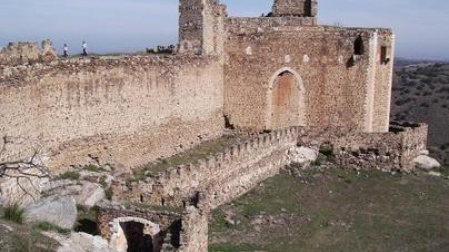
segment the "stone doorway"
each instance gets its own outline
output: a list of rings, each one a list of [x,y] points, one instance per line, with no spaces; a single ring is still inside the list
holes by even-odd
[[[144,224],[136,222],[123,222],[119,224],[123,231],[127,241],[127,252],[138,252],[142,251],[149,252],[153,252],[153,242],[152,237],[148,234],[144,234]]]
[[[271,79],[268,98],[268,116],[267,129],[278,129],[293,126],[298,126],[303,124],[301,116],[302,112],[302,106],[303,100],[301,86],[301,80],[291,71],[286,70],[280,72]]]
[[[159,225],[153,223],[143,219],[130,217],[123,218],[119,218],[114,220],[112,224],[112,230],[114,230],[111,239],[111,244],[117,251],[122,252],[159,252],[161,249],[161,244],[160,229]]]

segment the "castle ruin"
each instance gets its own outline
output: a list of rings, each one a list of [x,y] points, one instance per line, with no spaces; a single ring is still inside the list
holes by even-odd
[[[26,158],[38,151],[48,156],[48,166],[57,174],[73,166],[92,163],[109,164],[134,168],[161,157],[175,155],[204,141],[222,136],[227,129],[260,135],[196,164],[174,167],[158,175],[130,185],[118,180],[114,182],[114,200],[134,205],[126,208],[114,204],[102,206],[100,229],[102,235],[119,244],[129,226],[122,223],[134,222],[151,242],[148,251],[164,251],[164,245],[171,243],[178,251],[207,252],[207,223],[210,210],[243,194],[262,181],[278,173],[280,169],[291,162],[290,149],[299,146],[330,144],[340,164],[359,165],[380,169],[412,170],[411,160],[427,147],[427,125],[389,125],[395,37],[392,30],[380,28],[348,28],[317,25],[318,0],[275,0],[271,13],[263,17],[228,17],[225,6],[214,0],[180,0],[179,47],[175,55],[127,56],[109,56],[31,61],[23,62],[23,57],[5,50],[0,53],[0,112],[1,162]],[[138,204],[175,207],[183,209],[178,213],[142,210]],[[115,223],[115,234],[110,229],[110,223]]]

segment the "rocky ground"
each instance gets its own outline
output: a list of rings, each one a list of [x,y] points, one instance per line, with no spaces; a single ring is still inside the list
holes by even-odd
[[[27,183],[25,187],[14,178],[7,177],[0,179],[0,203],[17,201],[18,205],[0,208],[0,252],[26,251],[91,252],[114,252],[115,250],[109,246],[108,242],[97,236],[96,220],[98,212],[95,204],[105,200],[111,200],[112,196],[111,185],[113,178],[134,181],[160,172],[170,167],[190,163],[194,164],[201,159],[222,151],[226,148],[245,140],[252,136],[229,134],[217,139],[207,141],[190,150],[175,156],[160,159],[133,171],[122,167],[115,167],[108,165],[90,165],[75,167],[71,170],[50,178],[45,174],[36,173],[32,184]],[[26,195],[27,201],[18,201],[16,200]],[[34,166],[27,165],[28,169],[34,169]],[[24,190],[8,190],[22,188]]]
[[[107,242],[99,237],[94,237],[96,233],[96,217],[97,213],[95,204],[111,197],[109,189],[115,169],[109,166],[104,166],[88,165],[90,166],[79,167],[53,178],[49,181],[43,179],[43,185],[40,189],[41,198],[34,202],[21,205],[4,206],[0,211],[0,251],[11,252],[33,252],[48,251],[71,252],[85,251],[96,252],[108,252],[113,250],[108,248]],[[83,232],[83,235],[76,232]]]
[[[210,227],[210,252],[242,251],[275,252],[350,252],[421,251],[444,252],[449,251],[449,198],[447,192],[449,188],[449,181],[445,174],[417,172],[417,174],[394,174],[378,171],[355,171],[329,165],[313,166],[310,170],[298,172],[296,176],[284,173],[267,181],[246,195],[214,211]]]

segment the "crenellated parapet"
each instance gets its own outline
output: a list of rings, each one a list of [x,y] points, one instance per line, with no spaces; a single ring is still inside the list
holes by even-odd
[[[234,145],[222,152],[199,161],[195,164],[189,164],[170,168],[156,176],[147,178],[130,186],[123,182],[115,184],[114,193],[118,200],[129,200],[140,203],[160,205],[185,205],[185,199],[193,196],[197,191],[202,190],[208,193],[212,206],[217,206],[234,198],[246,192],[259,182],[278,173],[280,168],[289,163],[287,152],[289,148],[296,145],[298,136],[300,132],[300,127],[292,127],[259,135],[241,144]]]

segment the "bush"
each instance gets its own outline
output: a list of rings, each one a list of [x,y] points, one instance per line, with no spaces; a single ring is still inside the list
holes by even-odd
[[[78,180],[80,177],[80,173],[76,171],[68,171],[58,176],[57,179],[63,179],[74,180]]]
[[[70,234],[71,231],[67,229],[64,229],[50,223],[46,222],[40,222],[33,225],[34,230],[35,229],[43,231],[54,231],[60,234],[61,234],[65,235]]]
[[[102,172],[103,170],[102,168],[96,165],[91,164],[89,165],[84,166],[84,169],[88,171],[95,172]]]
[[[4,214],[3,218],[10,221],[20,224],[23,224],[24,218],[24,210],[21,208],[16,204],[15,205],[9,206],[4,209]]]
[[[113,194],[112,190],[113,189],[109,188],[105,190],[105,193],[106,199],[111,200],[112,200]]]

